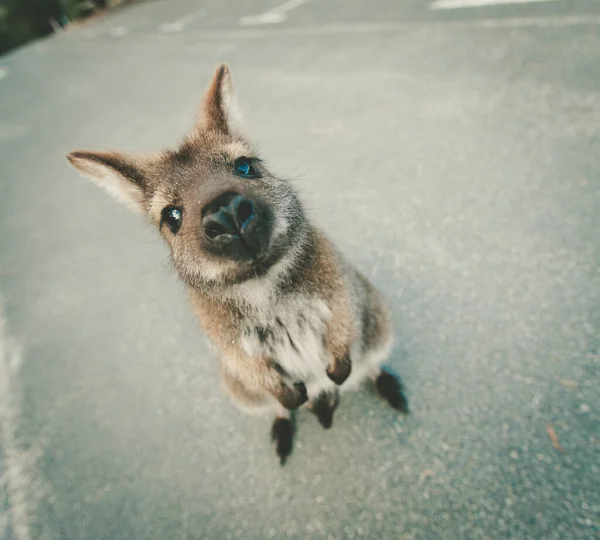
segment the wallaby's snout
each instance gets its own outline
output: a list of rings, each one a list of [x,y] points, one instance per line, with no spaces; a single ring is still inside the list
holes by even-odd
[[[207,247],[214,253],[235,260],[258,260],[266,255],[269,245],[272,217],[268,207],[256,199],[255,200],[237,193],[229,192],[219,197],[204,208],[202,212],[202,231],[207,243]]]

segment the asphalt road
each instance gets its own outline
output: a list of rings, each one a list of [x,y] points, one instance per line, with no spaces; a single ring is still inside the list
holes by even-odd
[[[533,4],[433,10],[428,2],[318,0],[290,3],[273,11],[277,1],[167,0],[141,3],[0,58],[0,286],[4,307],[0,322],[0,465],[0,536],[13,540],[350,538],[417,539],[591,539],[600,536],[600,152],[600,10],[595,2],[558,1]],[[216,365],[186,303],[184,291],[167,265],[167,251],[155,232],[69,168],[63,154],[75,148],[149,149],[175,142],[191,124],[199,99],[216,63],[229,62],[248,127],[273,169],[296,180],[315,219],[382,290],[392,305],[398,340],[391,363],[405,378],[413,412],[406,420],[397,416],[367,390],[345,399],[330,432],[322,431],[312,416],[300,415],[296,451],[286,467],[279,468],[268,439],[269,419],[240,415],[218,387]]]

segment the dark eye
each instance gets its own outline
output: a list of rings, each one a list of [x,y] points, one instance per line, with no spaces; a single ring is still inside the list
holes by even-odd
[[[256,179],[261,177],[260,173],[255,165],[256,159],[247,157],[241,157],[235,160],[234,167],[234,171],[236,175],[245,178],[252,179]]]
[[[168,206],[163,209],[161,215],[161,219],[160,226],[162,227],[163,223],[167,225],[173,234],[177,234],[181,226],[182,222],[182,209],[177,207],[172,206]]]

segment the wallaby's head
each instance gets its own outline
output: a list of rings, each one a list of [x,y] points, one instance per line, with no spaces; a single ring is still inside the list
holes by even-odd
[[[289,261],[299,253],[307,233],[307,224],[299,201],[289,182],[273,177],[236,125],[230,72],[226,66],[220,66],[215,73],[193,130],[177,148],[148,156],[137,156],[116,152],[74,151],[67,156],[73,166],[104,188],[116,198],[148,216],[169,243],[173,262],[182,277],[194,287],[228,286],[265,274],[275,265]]]

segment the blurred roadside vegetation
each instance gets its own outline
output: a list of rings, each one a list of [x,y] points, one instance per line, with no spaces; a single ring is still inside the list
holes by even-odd
[[[125,0],[0,0],[0,54],[3,54],[32,40],[45,36],[78,20],[88,17],[101,10],[128,2]]]

